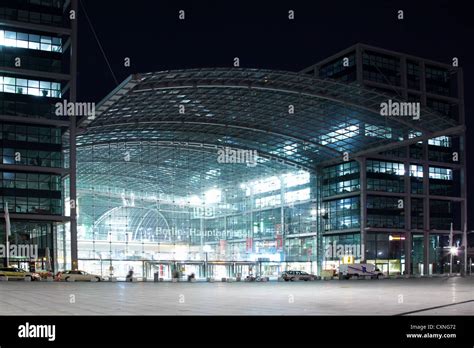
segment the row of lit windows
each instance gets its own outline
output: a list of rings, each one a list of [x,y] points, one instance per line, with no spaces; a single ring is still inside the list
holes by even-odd
[[[62,52],[62,45],[61,38],[40,35],[23,33],[10,31],[0,30],[0,46],[4,46],[37,50],[53,52]]]
[[[453,173],[452,169],[446,168],[433,167],[429,167],[429,178],[432,179],[449,180],[453,180]]]
[[[360,180],[358,179],[354,179],[352,180],[342,181],[340,182],[323,185],[323,196],[326,197],[334,195],[354,192],[360,190]]]
[[[242,183],[241,188],[245,190],[247,196],[269,192],[273,191],[280,190],[282,182],[285,188],[289,188],[309,183],[310,179],[310,173],[305,171],[300,171],[300,172],[284,174],[281,178],[275,176],[262,179],[243,184]]]
[[[359,166],[357,162],[355,161],[350,161],[333,166],[324,168],[323,173],[323,177],[324,179],[333,178],[339,177],[359,172]]]
[[[452,141],[451,137],[445,136],[441,136],[439,137],[433,138],[428,140],[428,144],[430,145],[444,147],[451,147],[452,145]]]
[[[0,76],[0,92],[38,96],[58,98],[61,98],[61,84],[54,82],[42,81]]]
[[[360,226],[360,222],[359,215],[355,214],[349,214],[345,216],[339,216],[335,218],[331,218],[327,220],[325,220],[324,225],[324,230],[326,231],[337,230],[352,229],[359,228]]]
[[[402,163],[386,162],[374,160],[367,160],[367,172],[379,173],[383,173],[402,176],[405,173],[404,164]]]
[[[338,230],[356,228],[360,227],[360,212],[359,197],[353,197],[325,202],[324,203],[324,210],[323,217],[325,231],[332,230]]]

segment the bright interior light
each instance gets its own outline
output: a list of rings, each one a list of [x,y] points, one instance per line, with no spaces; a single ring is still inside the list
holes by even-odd
[[[457,247],[454,247],[454,246],[450,248],[450,253],[453,255],[457,255],[458,251]]]
[[[194,195],[192,196],[191,196],[189,200],[190,204],[196,205],[201,204],[201,200],[198,196]]]
[[[204,193],[205,202],[208,204],[219,203],[221,202],[222,194],[221,190],[219,189],[211,189]]]

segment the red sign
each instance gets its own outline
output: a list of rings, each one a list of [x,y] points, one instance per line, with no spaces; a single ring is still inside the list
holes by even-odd
[[[253,239],[251,238],[247,238],[246,241],[246,248],[247,252],[252,251],[253,249]]]
[[[283,235],[281,234],[277,234],[276,237],[276,249],[279,250],[283,249]]]
[[[226,240],[220,240],[220,250],[221,254],[225,254],[226,246],[226,242],[227,244]]]

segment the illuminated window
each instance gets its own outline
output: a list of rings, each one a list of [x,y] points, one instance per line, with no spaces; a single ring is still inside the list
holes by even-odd
[[[323,145],[327,145],[327,144],[345,140],[353,137],[359,134],[359,125],[343,124],[339,126],[340,128],[334,131],[321,136],[321,144]]]
[[[14,47],[52,52],[62,52],[62,39],[54,37],[47,36],[43,36],[31,34],[21,33],[10,31],[0,30],[0,46]]]
[[[453,174],[452,169],[447,168],[431,167],[429,169],[429,177],[430,179],[449,180],[453,180]]]
[[[285,193],[285,202],[288,203],[292,203],[298,201],[310,200],[310,188],[306,188],[304,189]]]
[[[301,171],[303,172],[285,174],[284,177],[283,175],[285,185],[287,188],[305,184],[309,183],[310,178],[310,174],[307,172]]]
[[[443,147],[451,147],[451,138],[446,136],[442,136],[438,137],[431,139],[428,140],[428,144],[431,145]]]
[[[241,185],[241,187],[245,189],[247,194],[245,195],[250,196],[252,190],[254,194],[264,193],[273,191],[278,190],[280,189],[281,185],[279,178],[275,176],[251,182],[250,183]]]
[[[384,138],[391,139],[392,137],[392,131],[390,127],[382,127],[374,125],[366,124],[365,125],[365,136],[375,137],[380,138]]]
[[[9,77],[0,76],[0,92],[9,93],[30,95],[46,97],[61,98],[61,85],[60,83],[44,81],[31,80]]]
[[[411,177],[415,177],[422,178],[423,176],[423,167],[419,165],[410,165],[410,175]]]

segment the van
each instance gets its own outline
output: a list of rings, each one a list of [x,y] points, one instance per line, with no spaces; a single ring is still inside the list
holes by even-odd
[[[372,264],[344,264],[339,266],[339,279],[348,279],[352,277],[369,277],[369,276],[373,279],[380,279],[383,275],[379,268]]]

